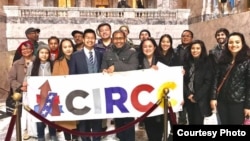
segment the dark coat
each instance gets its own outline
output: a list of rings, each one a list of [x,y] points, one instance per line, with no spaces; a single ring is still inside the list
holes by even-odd
[[[248,109],[250,109],[250,59],[246,60],[235,64],[229,75],[221,89],[218,99],[228,102],[235,103],[240,103],[244,102],[244,107]],[[212,99],[217,99],[216,89],[221,82],[225,75],[230,64],[228,63],[226,64],[220,64],[219,67],[216,72],[215,77],[216,78],[213,85]]]
[[[194,75],[195,73],[193,85],[194,85],[194,93],[190,92],[189,87],[188,89],[188,84],[190,81],[190,77],[189,71],[191,67],[190,63],[185,63],[184,66],[185,71],[184,80],[184,96],[185,104],[188,106],[189,100],[187,99],[188,97],[191,93],[194,94],[194,98],[195,100],[198,104],[202,114],[205,116],[207,116],[211,114],[210,103],[210,99],[212,84],[213,77],[212,74],[213,74],[211,70],[211,60],[210,62],[208,58],[207,61],[196,63],[195,68]]]
[[[174,52],[172,52],[164,56],[162,54],[160,57],[160,55],[156,57],[158,61],[159,61],[164,64],[170,66],[179,66],[180,64],[179,58],[178,57],[176,53]]]
[[[85,52],[84,54],[84,50],[79,51],[75,52],[74,52],[71,57],[70,61],[69,70],[69,74],[87,74],[88,72],[87,62]],[[97,59],[98,66],[98,70],[100,70],[102,58],[102,54],[100,52],[96,51],[95,50],[95,55]]]
[[[115,67],[115,71],[117,72],[122,71],[136,70],[138,66],[138,62],[137,53],[135,49],[130,47],[128,44],[126,44],[120,49],[116,49],[116,48],[113,44],[111,48],[112,49],[109,49],[104,52],[102,61],[101,70],[106,69],[112,65],[116,66]]]

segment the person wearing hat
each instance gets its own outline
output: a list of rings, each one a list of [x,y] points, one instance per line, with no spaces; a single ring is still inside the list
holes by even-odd
[[[139,37],[140,43],[144,40],[150,37],[151,37],[151,35],[150,31],[146,29],[142,29],[139,34]],[[140,46],[140,44],[136,45],[134,45],[134,47],[136,50],[137,52],[139,50]]]
[[[75,43],[74,47],[74,51],[79,51],[79,50],[83,49],[84,45],[83,38],[83,32],[82,32],[78,30],[74,30],[73,32],[72,30],[71,36],[72,34]]]
[[[39,44],[38,42],[39,38],[40,30],[39,28],[30,27],[26,29],[25,32],[26,37],[28,40],[29,41],[33,43],[34,49],[33,54],[36,55],[37,49]],[[13,62],[21,58],[22,55],[17,51],[16,50],[13,60]]]
[[[52,62],[50,59],[50,49],[48,45],[46,44],[40,44],[37,50],[37,54],[33,62],[28,66],[27,75],[28,76],[51,76],[52,74]],[[37,122],[36,124],[38,141],[45,141],[45,130],[46,124],[43,122]],[[40,112],[46,104],[45,102],[46,100],[47,95],[44,95],[40,97],[40,99],[39,106],[35,108],[36,113],[40,113]],[[49,126],[49,130],[50,140],[53,141],[58,141],[56,133],[56,129]],[[58,115],[61,113],[58,111],[54,111],[54,115]],[[52,105],[55,106],[57,105]],[[55,109],[57,109],[56,107]],[[58,108],[59,110],[59,107]]]
[[[39,45],[38,41],[39,39],[40,29],[39,28],[35,28],[32,27],[28,28],[25,32],[27,39],[33,43],[34,45],[34,55],[36,55],[37,54],[37,50]]]

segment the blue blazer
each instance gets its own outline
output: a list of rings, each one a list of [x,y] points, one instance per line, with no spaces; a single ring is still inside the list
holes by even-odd
[[[87,74],[88,72],[88,67],[86,58],[87,58],[84,52],[84,50],[79,51],[75,52],[74,52],[71,57],[69,67],[69,74]],[[97,59],[97,68],[100,72],[100,70],[102,59],[102,54],[99,52],[95,50],[95,59]]]

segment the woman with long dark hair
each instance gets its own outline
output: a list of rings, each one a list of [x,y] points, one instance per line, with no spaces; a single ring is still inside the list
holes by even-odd
[[[202,125],[203,123],[204,117],[209,116],[211,115],[211,111],[209,103],[210,101],[210,95],[213,77],[212,76],[211,65],[211,61],[209,60],[204,42],[200,40],[194,40],[187,49],[187,53],[184,60],[184,68],[185,72],[184,79],[184,99],[185,105],[187,108],[188,117],[189,125]]]
[[[172,38],[169,34],[165,34],[161,36],[159,41],[159,45],[156,49],[156,54],[158,61],[159,61],[166,65],[171,66],[177,66],[179,65],[179,61],[178,58],[175,53],[173,47],[173,42]]]
[[[138,69],[148,69],[150,68],[156,70],[159,68],[156,66],[158,59],[157,61],[156,55],[156,51],[157,45],[156,40],[150,37],[142,41],[140,45],[138,57],[139,63]],[[148,138],[149,141],[162,141],[164,126],[164,120],[163,115],[157,115],[159,116],[154,116],[145,118],[144,120],[145,128]]]
[[[61,40],[59,47],[59,51],[58,58],[54,61],[52,74],[53,76],[62,75],[69,75],[69,64],[72,53],[73,55],[74,49],[74,45],[71,39],[65,38]],[[76,121],[58,121],[55,123],[61,126],[71,130],[75,130],[77,129],[77,125]],[[65,132],[64,131],[64,136],[66,141],[76,140],[78,137],[69,133]]]
[[[227,43],[225,49],[220,58],[218,68],[216,69],[215,80],[213,85],[212,98],[210,103],[213,110],[217,108],[219,115],[221,119],[221,124],[228,124],[232,125],[233,124],[240,125],[243,123],[245,116],[250,116],[250,75],[250,51],[249,47],[246,43],[245,38],[243,34],[238,32],[234,32],[229,35]],[[225,80],[219,92],[218,93],[217,88],[221,83],[224,78]],[[229,73],[228,77],[225,78],[226,73],[228,72],[231,67],[233,67]]]
[[[27,75],[32,76],[51,76],[52,72],[52,62],[50,59],[50,49],[47,44],[43,44],[39,46],[37,50],[37,55],[32,64],[31,62],[28,68]],[[42,122],[37,122],[37,131],[38,141],[45,141],[45,130],[46,124]],[[49,131],[50,139],[53,141],[58,141],[56,134],[56,129],[51,127],[49,127]],[[41,108],[40,106],[38,110],[41,110]]]

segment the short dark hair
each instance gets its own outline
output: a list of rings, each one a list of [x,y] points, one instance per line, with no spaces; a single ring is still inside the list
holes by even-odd
[[[111,25],[108,23],[102,23],[100,24],[99,24],[96,30],[98,30],[103,26],[108,26],[111,30]]]
[[[52,37],[48,38],[48,42],[49,44],[50,40],[55,39],[58,43],[59,44],[60,43],[60,39],[59,38],[55,36],[50,36]]]
[[[124,37],[126,37],[125,33],[121,30],[117,30],[113,32],[112,35],[112,39],[114,35],[118,33],[122,33]]]
[[[223,32],[226,36],[228,39],[229,33],[228,29],[224,28],[219,28],[215,33],[215,39],[217,35],[217,34],[221,32]]]
[[[151,36],[151,34],[149,30],[145,29],[144,29],[140,31],[139,36],[140,36],[142,32],[147,32],[150,38]]]
[[[85,38],[85,35],[88,33],[93,33],[96,39],[96,34],[94,30],[89,28],[87,29],[85,29],[83,33],[83,38]]]
[[[195,37],[192,35],[194,35],[192,31],[190,30],[183,30],[182,34],[181,35],[185,32],[189,32],[190,33],[192,38]]]

